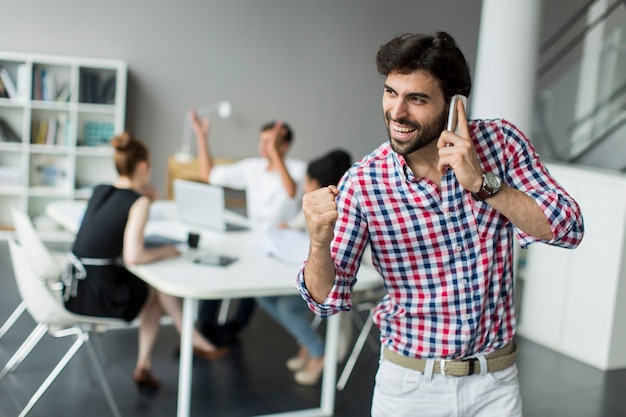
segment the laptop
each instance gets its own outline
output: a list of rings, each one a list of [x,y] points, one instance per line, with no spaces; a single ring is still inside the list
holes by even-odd
[[[179,220],[185,223],[203,228],[224,231],[234,231],[249,230],[246,226],[236,224],[228,223],[225,218],[225,202],[224,189],[219,186],[180,179],[176,179],[173,183],[174,196]]]

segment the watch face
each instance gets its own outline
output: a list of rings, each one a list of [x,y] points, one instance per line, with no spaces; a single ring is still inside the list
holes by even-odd
[[[486,186],[492,190],[496,191],[499,190],[499,189],[501,185],[501,181],[499,177],[495,174],[491,172],[486,172],[485,175],[485,180]]]

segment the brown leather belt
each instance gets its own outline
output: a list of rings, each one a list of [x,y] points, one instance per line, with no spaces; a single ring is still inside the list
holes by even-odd
[[[435,361],[433,371],[436,373],[440,373],[445,376],[466,376],[474,374],[478,374],[481,372],[479,359],[475,358],[469,358],[467,359],[444,359]],[[509,367],[515,364],[517,356],[517,348],[514,342],[512,342],[502,348],[484,356],[487,363],[488,372],[498,371]],[[396,353],[386,348],[383,348],[383,357],[393,363],[403,367],[421,372],[425,371],[427,360],[407,357]]]

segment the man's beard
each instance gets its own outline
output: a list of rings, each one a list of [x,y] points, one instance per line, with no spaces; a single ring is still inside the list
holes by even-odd
[[[397,153],[404,156],[408,155],[428,145],[439,138],[442,131],[446,128],[447,118],[447,112],[441,112],[439,118],[432,123],[422,126],[420,123],[411,121],[404,119],[395,120],[395,122],[404,126],[417,129],[413,132],[417,134],[413,139],[407,142],[397,142],[392,138],[390,122],[391,118],[388,112],[385,116],[387,123],[388,134],[391,147]]]

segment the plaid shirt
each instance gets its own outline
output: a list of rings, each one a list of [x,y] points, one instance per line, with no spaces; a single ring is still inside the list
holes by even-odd
[[[351,308],[350,294],[366,243],[371,243],[373,265],[384,279],[388,293],[376,308],[374,319],[381,332],[381,342],[387,348],[405,356],[423,358],[465,358],[499,349],[511,341],[515,332],[513,284],[513,240],[514,232],[522,247],[539,240],[520,231],[505,217],[486,203],[475,201],[470,192],[462,188],[451,169],[441,179],[441,189],[427,179],[414,177],[403,156],[396,154],[387,142],[349,169],[339,185],[340,192],[337,198],[339,216],[331,249],[336,269],[335,283],[323,305],[313,301],[304,284],[304,266],[300,272],[297,285],[312,310],[323,317]],[[554,238],[544,243],[574,249],[582,239],[584,229],[580,207],[549,174],[526,137],[506,120],[469,120],[469,130],[482,167],[499,175],[503,182],[529,195],[542,209],[551,226]]]

